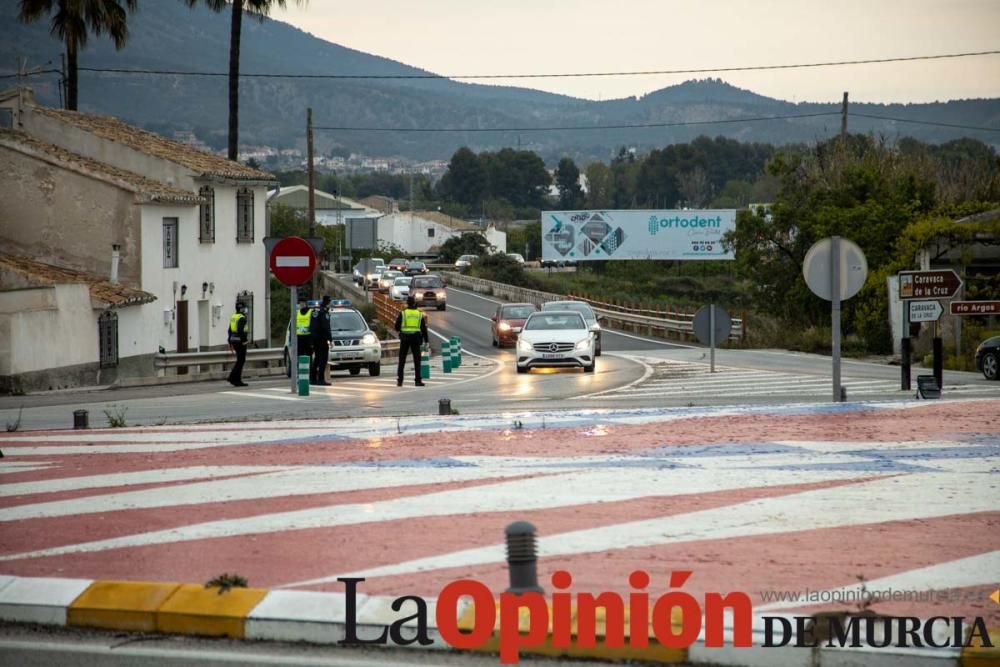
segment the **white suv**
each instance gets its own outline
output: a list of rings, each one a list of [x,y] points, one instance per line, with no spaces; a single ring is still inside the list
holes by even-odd
[[[380,376],[381,344],[374,332],[370,329],[362,314],[352,307],[349,300],[332,300],[329,309],[331,336],[328,363],[331,370],[347,370],[352,375],[359,375],[362,368],[366,368],[370,376]],[[289,347],[287,337],[284,353],[288,375],[293,367],[289,363]]]

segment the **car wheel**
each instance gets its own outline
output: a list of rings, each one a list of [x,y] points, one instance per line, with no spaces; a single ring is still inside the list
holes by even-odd
[[[355,376],[359,375],[361,371],[361,367],[352,367],[348,370],[351,376]]]
[[[284,363],[286,371],[286,378],[290,378],[292,372],[289,355],[289,351],[286,347],[283,354],[284,356]]]
[[[996,353],[991,352],[984,355],[982,361],[982,372],[985,378],[989,380],[996,380],[1000,379],[1000,369],[998,369],[998,365],[1000,365],[1000,359]]]
[[[369,376],[380,376],[380,362],[376,362],[369,364],[368,369]]]
[[[523,374],[528,373],[529,368],[527,367],[523,367],[518,365],[516,368],[518,374]]]
[[[601,347],[600,343],[598,343],[595,349],[595,357],[597,356],[601,356]]]
[[[500,347],[498,339],[495,337],[491,337],[491,342],[493,347]]]
[[[592,373],[595,371],[596,363],[593,363],[588,366],[584,366],[583,369],[585,373]]]

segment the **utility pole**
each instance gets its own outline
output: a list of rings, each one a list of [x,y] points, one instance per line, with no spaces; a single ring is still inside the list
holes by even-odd
[[[846,90],[843,94],[841,117],[841,141],[846,142],[848,130],[848,93]]]
[[[60,106],[65,109],[68,108],[68,82],[66,68],[66,58],[65,53],[61,53],[61,68],[59,88],[60,96]]]
[[[315,237],[315,198],[314,175],[313,150],[312,113],[311,108],[307,108],[307,149],[308,171],[308,212],[309,234],[310,239]],[[318,296],[317,287],[317,279],[316,272],[314,272],[311,281],[311,296],[314,300]]]

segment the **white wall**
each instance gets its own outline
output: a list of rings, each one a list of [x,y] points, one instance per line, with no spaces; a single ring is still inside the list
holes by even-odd
[[[458,236],[460,233],[439,223],[421,218],[404,212],[386,215],[379,219],[378,226],[378,240],[394,244],[405,250],[408,254],[426,254],[432,246],[439,246],[454,236]],[[434,237],[428,236],[428,229],[434,229]]]
[[[97,314],[92,308],[88,286],[82,284],[64,284],[60,285],[0,291],[0,375],[10,375],[99,361]]]
[[[488,242],[492,245],[496,247],[496,252],[501,252],[505,253],[507,250],[507,236],[505,232],[497,230],[496,228],[491,226],[486,229],[485,236]]]
[[[156,352],[159,345],[169,352],[177,349],[176,301],[188,301],[188,350],[197,351],[203,342],[201,338],[203,311],[198,301],[208,300],[208,347],[224,346],[227,341],[227,328],[239,291],[253,291],[253,330],[255,339],[265,338],[267,270],[263,240],[265,232],[265,191],[263,187],[254,188],[254,243],[236,243],[236,186],[215,185],[215,243],[199,242],[198,206],[143,206],[142,237],[142,289],[157,296],[157,302],[143,306],[143,322],[135,324],[135,335],[149,342],[145,353]],[[177,217],[179,243],[178,268],[163,268],[163,236],[162,225],[164,217]],[[214,289],[202,292],[202,283],[214,284]],[[221,305],[218,319],[213,314],[215,304]],[[181,292],[184,285],[188,287],[182,298]],[[163,311],[169,311],[166,321]]]

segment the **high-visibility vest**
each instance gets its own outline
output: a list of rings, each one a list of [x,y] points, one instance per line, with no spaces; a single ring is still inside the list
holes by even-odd
[[[234,313],[231,317],[229,328],[230,333],[238,333],[238,324],[241,319],[245,318],[245,315],[241,313]]]
[[[415,309],[405,309],[401,311],[402,319],[400,333],[418,333],[422,330],[420,326],[423,315],[422,311]]]
[[[302,314],[301,309],[296,312],[296,331],[297,335],[301,336],[310,334],[310,324],[312,313],[312,311],[307,310],[305,314]]]

